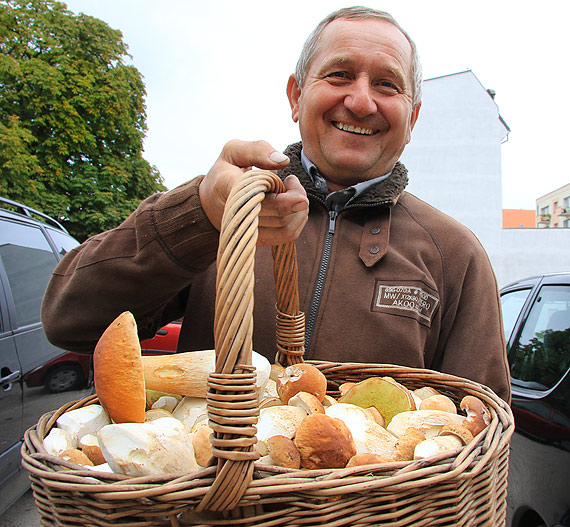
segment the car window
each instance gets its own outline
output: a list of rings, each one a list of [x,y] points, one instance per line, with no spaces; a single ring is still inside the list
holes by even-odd
[[[49,228],[48,232],[56,246],[57,251],[61,259],[67,252],[68,252],[80,244],[73,238],[65,233]]]
[[[545,285],[541,289],[528,315],[518,339],[513,345],[509,353],[509,359],[513,384],[541,390],[548,390],[557,384],[570,367],[570,286],[556,285]]]
[[[506,342],[508,342],[517,319],[526,300],[531,290],[530,288],[507,292],[501,296],[501,300],[503,323]]]
[[[36,227],[13,222],[5,221],[2,225],[0,236],[0,256],[6,272],[15,305],[16,326],[20,327],[32,324],[39,323],[41,302],[45,289],[57,262],[56,258],[47,240],[41,230]]]

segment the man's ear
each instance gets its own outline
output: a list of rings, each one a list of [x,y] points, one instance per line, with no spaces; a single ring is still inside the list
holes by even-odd
[[[421,103],[418,103],[417,105],[413,107],[410,118],[410,124],[407,141],[406,144],[410,142],[411,138],[411,133],[418,119],[421,106]]]
[[[292,118],[295,123],[298,122],[299,106],[299,99],[301,94],[301,90],[293,74],[289,78],[287,86],[287,94],[290,104],[292,112]]]

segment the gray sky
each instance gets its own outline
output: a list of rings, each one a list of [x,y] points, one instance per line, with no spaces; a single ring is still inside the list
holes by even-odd
[[[144,157],[159,169],[169,189],[209,170],[226,141],[235,138],[246,140],[264,139],[280,150],[299,139],[297,127],[292,121],[285,91],[288,76],[293,71],[303,43],[314,26],[332,10],[356,4],[331,0],[288,0],[284,2],[269,0],[70,0],[65,3],[73,13],[82,12],[101,19],[113,28],[121,30],[132,55],[132,62],[145,78],[148,131]],[[511,129],[508,141],[502,146],[503,208],[534,209],[537,198],[570,182],[570,168],[567,160],[569,107],[562,95],[570,84],[570,70],[565,63],[569,48],[568,26],[570,2],[558,0],[480,0],[476,2],[461,0],[373,0],[363,4],[390,12],[409,33],[418,46],[426,79],[471,69],[485,87],[497,91],[496,100],[501,115]]]

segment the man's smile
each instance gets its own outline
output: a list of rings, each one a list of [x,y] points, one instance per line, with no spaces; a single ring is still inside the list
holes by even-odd
[[[369,128],[360,127],[339,122],[333,121],[332,123],[337,129],[348,132],[356,134],[365,135],[372,135],[378,132],[377,131]]]

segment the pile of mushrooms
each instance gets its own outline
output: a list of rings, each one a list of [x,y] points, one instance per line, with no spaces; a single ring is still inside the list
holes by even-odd
[[[303,363],[283,368],[254,353],[260,407],[256,447],[261,463],[294,469],[319,469],[342,468],[367,464],[424,459],[441,453],[459,450],[469,443],[490,424],[490,413],[481,400],[468,394],[457,407],[452,399],[429,386],[411,390],[389,377],[374,377],[359,382],[340,385],[336,399],[327,393],[327,380],[321,371],[311,364]],[[101,337],[94,354],[95,385],[99,402],[63,413],[44,440],[45,451],[67,461],[100,471],[106,471],[134,476],[189,473],[214,463],[210,441],[211,431],[207,417],[205,377],[214,369],[214,351],[185,353],[173,356],[141,357],[134,319],[128,311],[116,319]]]

